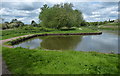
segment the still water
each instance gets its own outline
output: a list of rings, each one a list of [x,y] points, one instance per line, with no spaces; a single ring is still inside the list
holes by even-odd
[[[28,40],[24,42],[20,43],[16,45],[13,46],[16,47],[20,47],[32,49],[38,48],[42,47],[41,48],[52,50],[61,50],[65,51],[65,50],[69,51],[67,50],[83,51],[94,51],[106,53],[112,53],[110,52],[117,53],[118,53],[118,36],[119,36],[117,32],[115,31],[101,31],[104,32],[100,35],[80,35],[74,36],[76,35],[70,36],[50,36],[38,37],[31,39]]]

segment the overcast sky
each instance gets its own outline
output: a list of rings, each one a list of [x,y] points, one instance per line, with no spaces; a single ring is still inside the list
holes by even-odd
[[[62,2],[65,3],[64,0],[57,0],[59,1],[52,0],[48,0],[50,1],[36,2],[26,2],[28,1],[24,2],[17,2],[11,1],[13,2],[6,2],[8,1],[4,2],[0,3],[0,4],[2,7],[1,9],[0,7],[0,12],[1,18],[2,18],[6,19],[4,20],[9,22],[12,20],[10,19],[15,19],[15,18],[27,24],[30,24],[32,20],[34,20],[38,23],[39,20],[38,17],[40,10],[41,12],[40,8],[45,4],[46,4],[51,7],[55,4],[58,3]],[[118,4],[117,0],[116,2],[79,2],[75,1],[77,2],[72,1],[71,3],[75,6],[72,8],[82,11],[84,19],[89,22],[99,21],[103,21],[111,19],[111,20],[119,18],[118,17]]]

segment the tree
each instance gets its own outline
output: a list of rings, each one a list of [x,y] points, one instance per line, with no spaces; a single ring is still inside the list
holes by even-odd
[[[9,29],[9,25],[8,27],[9,23],[10,22],[4,22],[2,25],[2,29],[4,30],[5,29]]]
[[[38,26],[36,22],[33,20],[32,19],[31,24],[32,26],[37,27]]]
[[[82,21],[80,25],[83,26],[87,26],[87,23],[84,21]]]
[[[24,23],[20,21],[19,21],[16,19],[12,19],[12,20],[8,26],[11,28],[17,28],[25,25],[24,24]]]
[[[69,3],[65,3],[63,7],[67,12],[69,12],[73,10],[72,8],[73,6],[74,5],[70,3],[69,5]]]
[[[24,23],[22,21],[18,21],[16,22],[18,25],[18,27],[23,26],[24,26]]]
[[[60,29],[62,27],[66,27],[70,28],[74,26],[80,26],[80,25],[83,20],[82,12],[78,10],[73,10],[72,6],[73,7],[74,6],[70,3],[71,4],[67,3],[64,3],[66,4],[60,4],[54,5],[54,6],[50,8],[46,5],[43,5],[45,6],[41,8],[42,10],[40,14],[39,13],[39,18],[41,21],[41,25],[44,27],[51,28],[55,28]]]
[[[9,23],[13,23],[19,21],[16,19],[11,19],[13,20]]]

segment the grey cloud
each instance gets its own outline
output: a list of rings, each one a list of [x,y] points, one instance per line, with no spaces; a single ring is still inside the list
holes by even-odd
[[[34,3],[26,2],[28,3],[20,2],[21,3],[17,2],[4,2],[0,3],[0,5],[1,5],[3,6],[1,7],[13,9],[24,10],[29,10],[27,11],[31,10],[29,11],[34,10],[41,7],[42,4],[43,6],[43,3],[39,2],[32,2]]]
[[[30,20],[35,19],[33,20],[38,21],[38,18],[37,18],[39,14],[39,11],[37,9],[41,8],[43,5],[44,4],[48,4],[49,7],[50,5],[50,7],[54,5],[51,3],[45,2],[47,3],[39,2],[35,2],[29,3],[29,2],[27,3],[23,2],[17,3],[19,2],[14,3],[16,2],[4,2],[1,4],[0,2],[0,5],[2,5],[2,8],[5,8],[5,10],[8,14],[3,13],[2,16],[6,18],[6,20],[9,20],[10,22],[10,19],[15,18],[23,18],[19,20],[23,20],[26,23],[30,23]],[[111,18],[112,19],[116,19],[117,17],[117,15],[113,13],[109,13],[112,11],[116,11],[118,10],[117,8],[110,10],[105,10],[108,8],[118,7],[118,3],[116,2],[73,2],[74,8],[75,8],[82,11],[86,16],[85,20],[90,21],[103,21],[103,20]],[[96,15],[100,15],[101,16],[92,17],[90,16],[95,16],[96,14],[91,13],[93,12],[100,12]],[[95,19],[97,18],[98,20]]]

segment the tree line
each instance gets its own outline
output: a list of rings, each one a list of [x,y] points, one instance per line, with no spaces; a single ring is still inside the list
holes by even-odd
[[[38,25],[34,20],[32,20],[30,25],[29,26],[32,27],[30,26],[35,27],[42,27],[46,28],[61,29],[63,27],[67,27],[69,29],[72,27],[88,26],[96,26],[112,22],[114,22],[114,20],[110,20],[109,18],[109,21],[97,22],[86,22],[83,17],[82,12],[80,10],[74,9],[72,8],[74,7],[73,4],[69,3],[66,3],[62,4],[55,4],[54,6],[50,7],[46,4],[42,6],[44,7],[39,8],[41,9],[41,12],[40,12],[38,17],[40,22],[39,23]],[[19,21],[16,19],[12,19],[11,22],[4,22],[2,25],[2,29],[8,29],[21,27],[26,26],[28,26],[22,22],[23,21]]]
[[[6,29],[10,29],[17,28],[25,26],[27,26],[27,24],[25,24],[21,21],[16,20],[18,19],[12,19],[11,22],[5,22],[2,24],[2,28],[3,30]],[[32,19],[30,26],[36,27],[40,26],[33,20]]]

